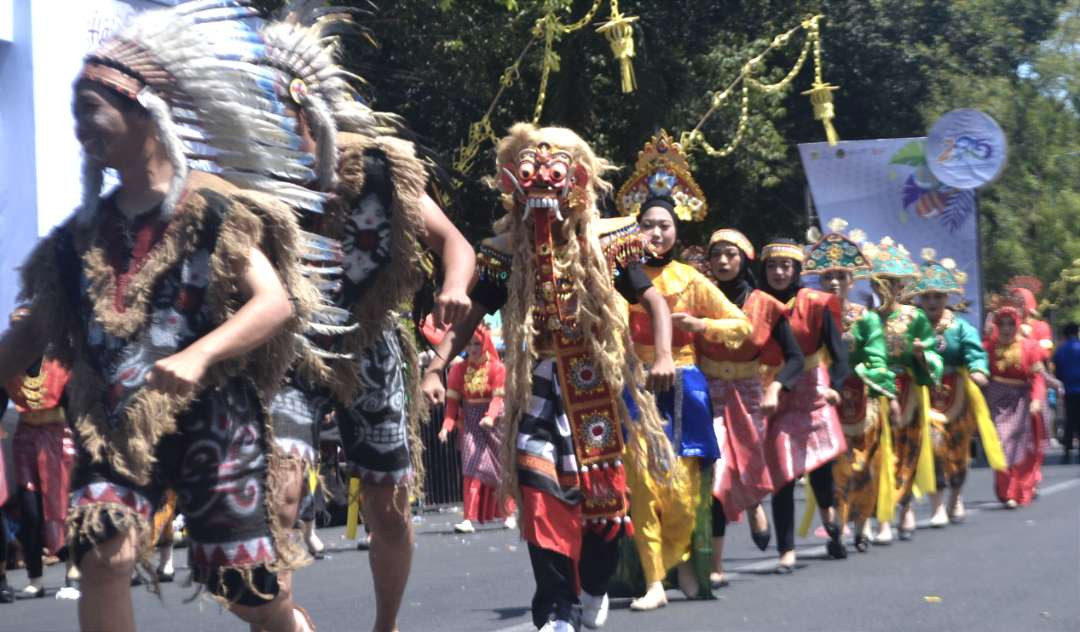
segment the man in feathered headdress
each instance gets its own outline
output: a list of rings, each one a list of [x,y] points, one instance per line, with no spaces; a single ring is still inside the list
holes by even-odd
[[[371,560],[376,599],[375,630],[393,630],[410,570],[413,541],[408,492],[420,492],[424,476],[418,427],[423,412],[414,393],[420,377],[411,332],[402,331],[396,311],[409,305],[423,278],[423,247],[429,248],[443,260],[443,279],[435,300],[435,319],[439,325],[460,321],[469,307],[467,288],[475,266],[475,254],[465,239],[426,192],[428,171],[412,144],[396,136],[401,121],[369,108],[350,85],[355,76],[337,64],[337,32],[354,27],[347,10],[322,7],[313,2],[292,2],[283,9],[285,19],[261,27],[261,76],[274,86],[285,108],[286,127],[301,136],[300,149],[316,154],[316,178],[291,181],[332,195],[327,205],[297,203],[305,227],[307,271],[325,294],[309,325],[309,337],[295,371],[273,407],[278,435],[293,445],[314,439],[310,430],[322,416],[321,398],[334,409],[352,474],[363,479],[365,524],[371,535]],[[283,505],[283,518],[288,520],[296,509]]]
[[[644,305],[650,316],[656,354],[648,375],[648,385],[661,392],[673,387],[670,310],[641,268],[646,242],[634,218],[601,219],[595,203],[612,188],[603,175],[612,168],[570,129],[517,123],[498,144],[496,164],[506,216],[496,223],[496,236],[481,244],[472,311],[446,335],[425,375],[424,390],[433,403],[441,402],[444,394],[440,375],[447,359],[460,351],[485,313],[502,309],[507,353],[505,419],[509,424],[505,468],[521,509],[521,529],[527,541],[537,587],[532,603],[533,621],[538,628],[563,631],[604,625],[608,607],[607,586],[617,561],[617,536],[631,531],[623,449],[634,457],[626,462],[649,468],[656,481],[668,482],[674,456],[640,364],[634,361],[623,299]],[[624,445],[623,428],[630,436]]]
[[[251,116],[251,100],[263,97],[234,60],[251,46],[250,32],[235,18],[251,11],[228,0],[206,0],[141,15],[86,57],[74,87],[75,131],[85,151],[85,196],[80,210],[37,247],[22,269],[23,297],[31,303],[31,314],[0,338],[0,383],[22,370],[49,345],[56,358],[71,365],[68,413],[76,431],[79,454],[67,524],[68,545],[84,576],[78,617],[83,630],[134,630],[129,580],[138,560],[145,563],[151,549],[151,516],[167,487],[175,490],[190,533],[192,578],[255,629],[289,632],[314,628],[276,575],[300,559],[272,512],[278,457],[271,447],[263,402],[272,398],[295,354],[294,336],[317,297],[298,272],[299,233],[290,208],[272,196],[242,190],[223,178],[254,182],[276,170],[304,171],[304,156],[277,152],[273,147],[295,145],[295,139]],[[105,167],[117,170],[121,186],[102,198],[100,188]],[[281,186],[283,197],[301,191]]]

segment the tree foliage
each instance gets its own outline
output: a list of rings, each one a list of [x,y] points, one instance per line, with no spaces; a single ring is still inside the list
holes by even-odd
[[[573,127],[603,155],[628,168],[646,139],[660,127],[677,132],[691,128],[709,106],[711,92],[725,88],[747,60],[764,49],[772,38],[812,14],[823,13],[824,79],[842,88],[836,94],[836,126],[843,139],[921,136],[941,113],[958,106],[983,109],[999,120],[1010,138],[1010,162],[1003,179],[981,193],[987,288],[998,286],[1014,272],[1033,272],[1049,284],[1080,251],[1080,191],[1077,186],[1080,90],[1076,53],[1080,38],[1079,0],[775,0],[702,2],[698,0],[620,0],[621,11],[641,17],[635,26],[637,92],[620,93],[618,69],[605,40],[590,27],[562,37],[556,45],[560,68],[552,77],[541,122]],[[445,166],[494,98],[502,71],[522,52],[536,19],[553,7],[567,23],[585,14],[593,0],[376,0],[379,12],[363,20],[381,45],[350,48],[350,65],[368,81],[373,106],[403,115],[421,142],[441,155]],[[712,208],[708,222],[684,237],[695,242],[719,225],[737,226],[757,242],[776,234],[802,235],[806,227],[805,182],[795,144],[825,138],[802,91],[813,81],[809,63],[788,93],[753,96],[749,131],[741,148],[724,159],[692,154],[697,175]],[[463,174],[448,211],[471,238],[483,238],[498,210],[495,196],[480,179],[494,172],[492,148],[488,145],[471,173]],[[513,122],[531,118],[539,76],[542,46],[533,47],[492,115],[497,135]],[[716,146],[726,143],[736,126],[738,98],[703,129]],[[768,58],[772,80],[782,77],[798,56],[797,40]]]

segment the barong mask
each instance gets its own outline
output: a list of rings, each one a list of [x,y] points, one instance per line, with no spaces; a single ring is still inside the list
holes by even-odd
[[[545,142],[541,142],[535,146],[528,146],[519,150],[515,161],[504,165],[501,169],[500,180],[500,189],[504,194],[512,195],[514,201],[523,211],[522,219],[526,221],[534,210],[553,213],[559,222],[564,221],[563,210],[572,209],[577,203],[576,195],[580,199],[580,190],[588,186],[589,174],[585,166],[577,163],[570,152]]]

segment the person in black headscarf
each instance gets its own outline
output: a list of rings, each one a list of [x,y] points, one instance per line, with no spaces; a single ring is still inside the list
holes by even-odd
[[[804,359],[788,323],[783,304],[757,288],[750,265],[755,255],[753,246],[743,234],[733,229],[720,229],[711,236],[708,253],[711,272],[719,288],[751,320],[751,336],[734,350],[705,342],[699,343],[699,365],[708,378],[718,436],[723,457],[717,464],[714,482],[713,523],[713,572],[710,578],[715,587],[726,584],[723,574],[723,545],[728,519],[735,520],[745,509],[751,512],[750,528],[753,539],[763,552],[770,540],[767,518],[759,502],[774,489],[765,455],[766,419],[776,409],[780,393],[793,387],[802,374]],[[762,365],[769,367],[772,380],[766,385],[761,381]]]
[[[792,239],[773,239],[762,251],[766,291],[785,305],[792,332],[807,360],[801,375],[792,389],[783,395],[769,423],[766,452],[770,472],[775,489],[772,506],[780,558],[776,573],[789,574],[795,567],[794,534],[794,482],[802,476],[808,475],[829,539],[827,547],[830,557],[841,559],[847,555],[835,514],[832,461],[847,448],[835,406],[840,403],[839,393],[831,386],[842,384],[848,374],[847,349],[842,340],[840,303],[835,295],[802,287],[800,280],[804,252]]]
[[[702,494],[702,475],[709,472],[721,453],[714,431],[714,408],[709,398],[707,378],[698,367],[695,341],[702,340],[728,350],[738,347],[749,337],[751,329],[748,319],[704,275],[691,266],[674,260],[679,221],[676,202],[668,196],[654,196],[641,205],[637,218],[640,230],[648,238],[648,257],[643,270],[671,308],[673,325],[672,350],[677,372],[675,388],[657,395],[657,404],[666,421],[665,429],[677,456],[677,475],[671,484],[659,484],[645,473],[632,469],[627,473],[631,492],[631,514],[636,528],[634,537],[646,582],[646,593],[629,604],[632,610],[652,610],[667,604],[663,581],[670,568],[677,566],[678,583],[687,598],[711,596],[706,575],[697,576],[689,555],[694,530],[701,530],[707,539],[712,526],[697,518],[699,502],[709,498],[710,484]],[[630,330],[636,356],[647,365],[652,363],[655,351],[648,313],[638,305],[629,307]],[[699,568],[708,568],[707,556]]]

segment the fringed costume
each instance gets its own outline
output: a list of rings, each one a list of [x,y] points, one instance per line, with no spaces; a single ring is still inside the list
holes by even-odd
[[[491,333],[484,327],[480,327],[472,339],[482,345],[481,357],[468,359],[451,366],[447,378],[446,408],[442,428],[447,431],[458,429],[462,459],[464,519],[481,523],[504,518],[515,510],[513,505],[499,502],[498,490],[502,477],[501,458],[505,427],[502,423],[505,377],[505,369],[492,342]],[[493,425],[484,426],[481,422],[486,419]]]
[[[420,206],[429,177],[412,144],[393,136],[397,123],[393,116],[372,111],[349,84],[353,75],[337,64],[337,35],[345,28],[358,28],[345,15],[300,2],[286,20],[267,25],[259,32],[265,48],[259,62],[281,98],[303,116],[318,149],[317,179],[301,182],[312,189],[334,193],[327,205],[297,204],[305,229],[305,272],[322,292],[322,305],[313,315],[294,371],[289,399],[281,401],[283,418],[293,411],[302,413],[305,441],[327,411],[334,409],[352,473],[368,485],[411,485],[417,495],[423,480],[421,448],[418,429],[421,417],[415,342],[399,316],[399,310],[407,309],[422,279],[422,239],[425,228]]]
[[[599,219],[596,198],[611,189],[602,177],[611,165],[595,156],[587,144],[570,130],[517,124],[498,145],[497,164],[506,215],[497,225],[498,236],[483,243],[478,253],[478,280],[471,297],[491,313],[502,308],[507,357],[506,401],[508,486],[519,498],[522,534],[528,542],[537,588],[533,601],[533,621],[539,629],[552,617],[580,629],[579,586],[587,609],[606,610],[607,583],[616,565],[617,537],[630,527],[626,467],[649,467],[650,474],[666,482],[674,458],[653,400],[643,389],[643,370],[633,358],[624,308],[618,295],[633,303],[652,285],[640,266],[645,243],[633,219]],[[639,415],[632,419],[622,395],[625,388]]]
[[[677,473],[671,484],[659,485],[644,468],[631,468],[628,475],[635,542],[648,587],[663,580],[669,570],[690,558],[692,537],[703,553],[695,556],[700,596],[710,597],[708,575],[711,562],[711,498],[713,462],[722,455],[713,425],[713,407],[706,378],[699,367],[695,338],[730,351],[744,343],[750,333],[750,321],[705,276],[690,266],[673,260],[673,250],[661,256],[651,255],[643,269],[658,292],[665,298],[672,314],[684,313],[704,321],[705,331],[697,335],[675,328],[671,345],[677,372],[675,388],[657,395],[657,405],[666,422],[665,430],[677,457]],[[661,130],[639,154],[635,171],[615,196],[620,214],[642,218],[642,213],[654,205],[666,209],[673,221],[701,221],[708,210],[702,193],[691,174],[680,146]],[[639,305],[631,305],[629,312],[630,335],[637,358],[646,366],[652,365],[655,355],[652,324],[647,312]]]
[[[176,490],[179,508],[188,519],[191,576],[219,599],[250,605],[263,605],[278,592],[275,571],[292,567],[301,558],[272,516],[276,461],[265,405],[279,387],[294,354],[294,338],[315,299],[296,266],[301,239],[291,209],[276,197],[239,189],[222,177],[257,183],[271,170],[303,169],[303,155],[279,156],[265,148],[295,142],[246,115],[250,103],[226,100],[224,94],[255,101],[265,97],[234,58],[251,49],[251,33],[244,23],[230,19],[251,14],[251,9],[197,3],[140,15],[87,57],[78,81],[103,85],[148,111],[176,173],[162,205],[132,219],[117,210],[114,194],[100,198],[101,166],[87,162],[85,197],[80,211],[37,246],[22,269],[22,288],[56,358],[71,368],[67,410],[76,434],[78,458],[67,522],[67,539],[77,561],[94,545],[133,529],[139,536],[144,565],[151,546],[151,518],[167,487]],[[212,366],[194,392],[178,396],[149,388],[145,381],[156,361],[178,353],[228,320],[245,303],[240,291],[252,249],[259,249],[275,268],[294,304],[293,317],[271,340],[242,356]],[[185,144],[170,111],[182,106],[185,137],[195,133],[200,143]],[[284,197],[297,190],[282,185],[277,191]],[[222,178],[195,168],[217,169]]]
[[[783,290],[770,288],[769,292],[785,305],[792,332],[806,359],[802,374],[792,389],[781,394],[777,410],[769,419],[766,440],[766,456],[774,488],[772,507],[779,551],[783,554],[794,549],[794,482],[802,476],[807,475],[819,507],[828,508],[834,506],[834,483],[832,477],[832,461],[847,449],[836,408],[825,401],[826,390],[842,385],[848,374],[848,350],[842,339],[842,319],[839,300],[830,294],[802,287],[797,274],[791,284]],[[804,258],[802,248],[787,240],[775,240],[762,249],[762,259],[766,262],[772,258],[793,260],[800,271]],[[840,557],[839,530],[836,524],[827,524],[837,557]]]
[[[1046,438],[1038,427],[1040,420],[1031,412],[1031,402],[1045,398],[1045,384],[1043,376],[1043,350],[1037,341],[1022,337],[1020,330],[1022,323],[1020,312],[1014,307],[1003,307],[995,312],[994,319],[997,324],[1006,319],[1014,321],[1017,331],[1014,341],[1005,344],[996,333],[984,342],[989,355],[991,381],[986,390],[986,400],[1003,447],[1007,470],[995,472],[995,491],[1000,501],[1017,505],[1028,505],[1034,500],[1037,486],[1042,477],[1041,467],[1046,448]]]

